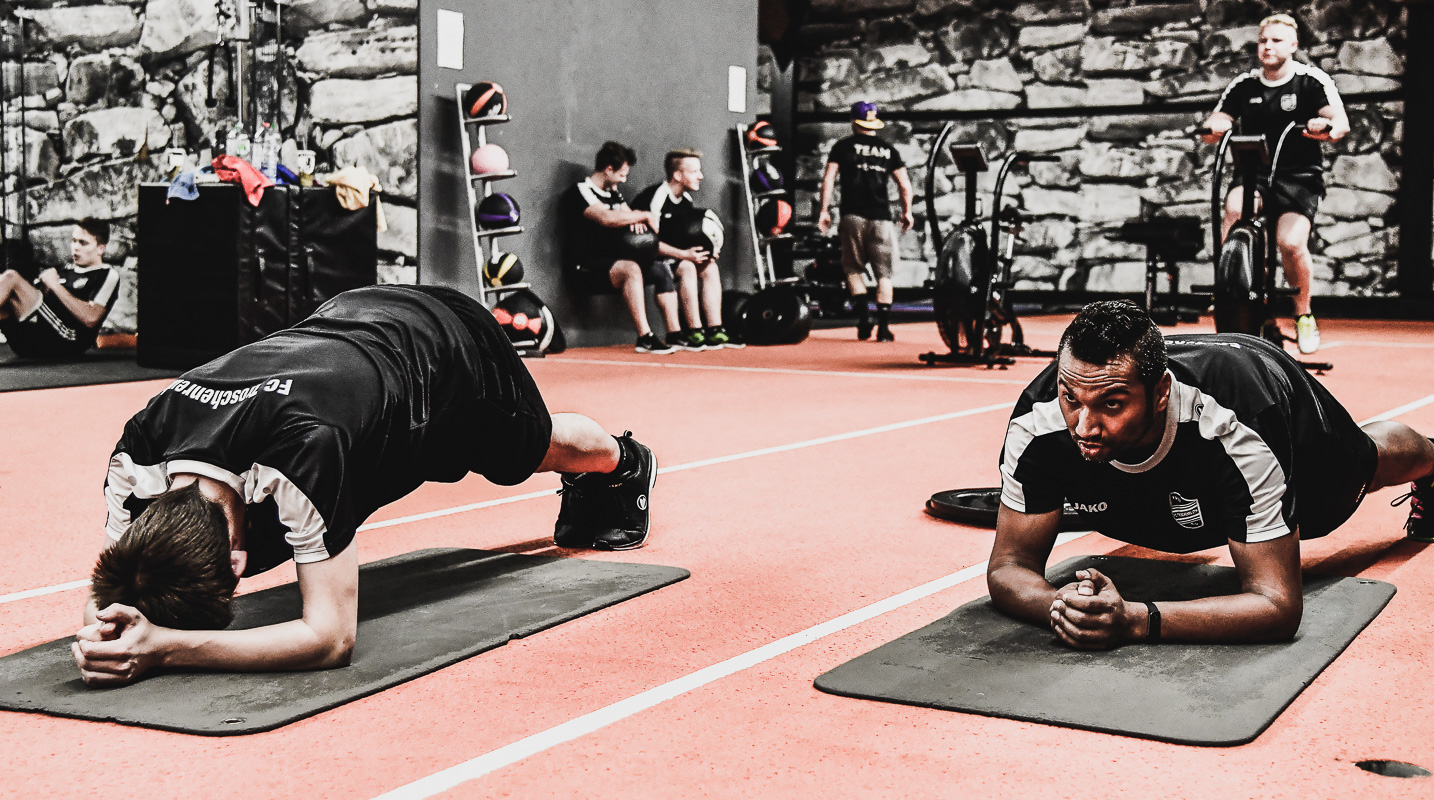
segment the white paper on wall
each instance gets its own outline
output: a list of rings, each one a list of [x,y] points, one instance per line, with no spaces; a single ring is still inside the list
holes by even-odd
[[[458,70],[463,69],[463,13],[444,9],[437,9],[437,67]]]
[[[728,97],[728,108],[731,113],[745,113],[747,106],[746,100],[747,78],[747,71],[743,66],[729,66]]]

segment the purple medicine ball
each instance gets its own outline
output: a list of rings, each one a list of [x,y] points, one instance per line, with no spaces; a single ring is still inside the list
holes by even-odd
[[[517,203],[509,194],[498,192],[483,198],[478,205],[476,213],[476,221],[481,228],[502,228],[518,225],[520,220],[520,211]]]

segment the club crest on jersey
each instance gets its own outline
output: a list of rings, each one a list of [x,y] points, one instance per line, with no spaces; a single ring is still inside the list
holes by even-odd
[[[1203,527],[1204,523],[1200,505],[1198,499],[1189,499],[1185,498],[1177,492],[1170,492],[1169,501],[1173,519],[1181,526],[1188,529],[1195,529]]]
[[[1280,99],[1280,106],[1281,110],[1288,112],[1296,110],[1297,98],[1295,94],[1283,94]]]

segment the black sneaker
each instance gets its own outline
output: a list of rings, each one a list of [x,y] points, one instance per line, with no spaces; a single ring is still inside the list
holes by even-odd
[[[860,320],[857,325],[857,336],[858,340],[864,341],[868,340],[871,336],[873,326],[869,320]]]
[[[567,548],[591,548],[603,550],[626,550],[641,547],[648,537],[650,523],[649,496],[656,477],[657,465],[655,457],[649,449],[632,439],[630,431],[616,439],[627,461],[637,464],[625,475],[598,473],[566,474],[562,475],[562,502],[554,536],[555,545]]]
[[[670,354],[675,352],[675,348],[659,339],[654,333],[649,333],[638,337],[635,348],[635,352],[653,354]]]
[[[672,332],[667,335],[666,343],[676,349],[698,352],[710,349],[705,334],[700,330],[691,329],[680,332]]]
[[[1411,484],[1410,491],[1392,501],[1391,505],[1396,506],[1409,499],[1411,508],[1405,526],[1407,538],[1418,542],[1434,543],[1434,478],[1425,478]]]
[[[876,342],[894,342],[895,338],[894,335],[889,328],[883,326],[878,329],[876,337]]]

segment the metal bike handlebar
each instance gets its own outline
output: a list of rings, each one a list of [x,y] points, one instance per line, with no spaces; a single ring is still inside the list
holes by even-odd
[[[955,123],[948,121],[938,135],[930,151],[925,167],[925,201],[927,208],[927,220],[930,231],[930,241],[935,252],[941,253],[942,241],[935,202],[934,180],[937,166],[937,160],[954,128]]]
[[[1224,199],[1221,187],[1224,165],[1230,139],[1234,134],[1233,126],[1222,135],[1218,144],[1212,171],[1212,197],[1211,202],[1212,218],[1212,244],[1211,248],[1212,262],[1218,264],[1222,241],[1222,226],[1224,214]],[[1196,132],[1213,132],[1206,129],[1200,129]]]

